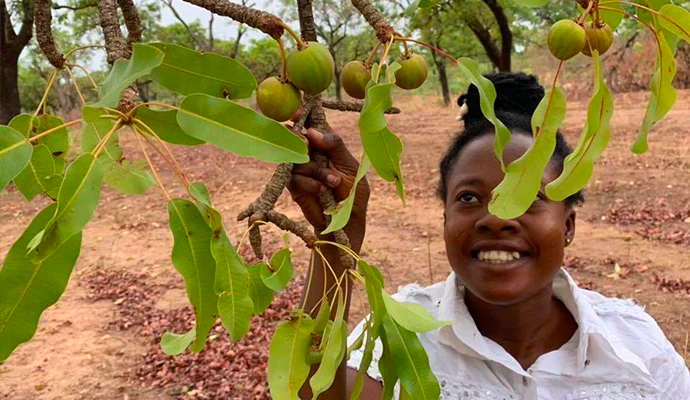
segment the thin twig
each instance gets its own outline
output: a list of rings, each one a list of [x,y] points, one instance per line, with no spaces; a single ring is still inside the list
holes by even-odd
[[[154,176],[159,186],[163,192],[167,200],[170,201],[171,197],[165,188],[150,158],[140,137],[140,134],[135,133],[138,142],[141,150]]]
[[[37,41],[41,50],[51,64],[58,69],[63,68],[65,62],[65,58],[61,52],[56,47],[52,31],[52,17],[51,0],[35,0],[34,5],[34,16],[36,35]]]
[[[352,101],[344,100],[341,101],[335,100],[322,99],[321,104],[324,108],[326,108],[346,112],[361,112],[363,107],[364,102],[360,101],[350,100]],[[392,107],[384,111],[384,113],[389,114],[398,114],[402,111],[396,107]]]

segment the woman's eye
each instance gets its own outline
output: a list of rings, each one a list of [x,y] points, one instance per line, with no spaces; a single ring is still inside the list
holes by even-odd
[[[535,202],[541,201],[545,199],[544,195],[541,193],[537,193],[537,194],[534,201]]]
[[[476,195],[475,195],[471,193],[462,193],[458,198],[459,201],[463,203],[468,203],[466,204],[474,203],[479,201]]]

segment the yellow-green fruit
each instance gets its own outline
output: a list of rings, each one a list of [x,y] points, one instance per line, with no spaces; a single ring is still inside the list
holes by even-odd
[[[357,99],[364,99],[366,94],[366,87],[371,79],[371,74],[369,70],[362,61],[349,61],[343,68],[341,72],[340,79],[341,84],[346,93],[350,96]]]
[[[412,53],[406,56],[404,55],[396,61],[401,65],[401,68],[395,72],[396,81],[396,85],[403,89],[409,90],[419,88],[425,81],[428,74],[428,69],[426,61],[422,55]]]
[[[611,46],[613,41],[613,31],[609,25],[603,22],[598,25],[596,31],[595,30],[592,22],[588,22],[584,26],[589,44],[585,44],[582,53],[591,57],[590,44],[593,51],[598,49],[599,55],[603,55]]]
[[[558,59],[564,61],[573,57],[582,51],[586,43],[586,36],[585,29],[574,21],[565,19],[557,22],[550,28],[548,39],[548,46],[552,54]]]
[[[276,77],[269,77],[258,86],[256,99],[261,112],[266,116],[280,122],[289,120],[297,111],[301,102],[301,93],[291,82],[283,82]]]
[[[316,42],[308,42],[304,48],[294,51],[288,56],[287,63],[287,71],[290,79],[296,87],[308,94],[319,94],[328,88],[332,81],[334,72],[334,61],[330,53],[326,47]]]

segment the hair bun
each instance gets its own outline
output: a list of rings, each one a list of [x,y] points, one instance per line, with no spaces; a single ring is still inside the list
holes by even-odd
[[[531,117],[541,100],[545,94],[544,88],[539,83],[537,77],[521,73],[500,72],[483,75],[493,83],[496,90],[497,96],[494,107],[497,114],[504,113],[511,113],[523,115]],[[472,84],[468,87],[468,92],[458,97],[458,106],[467,105],[467,112],[462,118],[466,123],[486,118],[481,113],[479,92],[476,86]]]

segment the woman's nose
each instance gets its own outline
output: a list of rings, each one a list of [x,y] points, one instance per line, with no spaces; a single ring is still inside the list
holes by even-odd
[[[474,227],[480,232],[489,232],[495,234],[500,234],[504,232],[510,232],[515,233],[520,231],[521,226],[517,219],[503,220],[493,215],[487,211],[484,215],[477,220]]]

